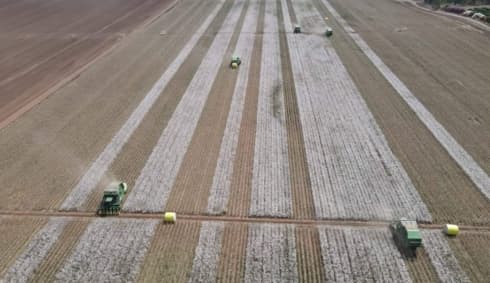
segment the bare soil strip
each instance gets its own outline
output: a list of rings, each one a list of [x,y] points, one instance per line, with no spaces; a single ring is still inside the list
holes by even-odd
[[[139,272],[157,225],[157,220],[101,219],[97,219],[90,224],[78,243],[70,257],[65,261],[63,266],[56,275],[56,280],[64,282],[71,281],[85,282],[120,281],[134,282],[137,279]]]
[[[190,282],[215,282],[216,280],[219,258],[221,251],[222,242],[224,227],[224,223],[220,222],[203,222],[201,226],[201,230],[198,244],[196,248],[193,266],[189,281]]]
[[[256,135],[254,155],[250,216],[259,216],[291,217],[292,213],[292,207],[287,138],[287,132],[285,119],[284,92],[281,65],[279,37],[279,26],[277,14],[277,3],[273,1],[266,1],[260,76],[257,112]]]
[[[422,123],[415,114],[360,50],[337,22],[329,20],[325,22],[337,32],[331,41],[376,119],[389,143],[391,149],[396,155],[409,175],[436,223],[456,222],[462,224],[486,225],[490,223],[490,207],[489,202],[486,198],[474,185],[464,172]],[[324,16],[332,20],[332,16],[318,0],[314,3]]]
[[[490,178],[487,174],[472,157],[434,117],[416,97],[412,93],[400,79],[382,61],[367,44],[337,12],[327,0],[322,0],[324,4],[333,16],[348,33],[352,39],[371,61],[373,64],[383,75],[397,91],[400,95],[439,142],[466,173],[483,194],[490,199]]]
[[[223,235],[221,253],[219,257],[219,263],[217,272],[216,281],[221,283],[234,282],[243,282],[245,273],[245,262],[247,245],[248,225],[244,223],[225,223]]]
[[[212,183],[227,119],[230,111],[230,105],[237,78],[237,72],[230,69],[230,63],[232,52],[237,46],[237,41],[243,39],[242,34],[247,31],[249,25],[256,21],[257,19],[249,16],[253,10],[248,1],[244,1],[244,7],[241,14],[228,47],[225,53],[224,58],[212,87],[208,98],[206,102],[181,166],[177,175],[176,180],[168,199],[166,209],[172,211],[187,213],[205,213],[207,206],[207,201],[209,197],[209,193]]]
[[[137,281],[141,282],[156,281],[163,282],[188,282],[190,273],[192,269],[193,260],[197,243],[198,243],[201,224],[197,222],[179,222],[173,225],[168,225],[161,223],[158,225],[139,277]]]
[[[60,209],[70,210],[80,208],[83,204],[92,190],[103,177],[106,171],[135,130],[139,125],[145,116],[169,82],[175,74],[212,21],[222,6],[218,4],[215,9],[196,32],[172,63],[141,102],[104,150],[93,163],[72,191],[72,193],[65,200]]]
[[[288,142],[288,151],[290,175],[290,179],[293,207],[293,216],[297,218],[314,218],[315,214],[313,197],[311,189],[311,182],[309,173],[301,123],[296,94],[288,44],[286,34],[291,32],[292,27],[284,24],[284,18],[293,14],[293,21],[296,21],[296,16],[289,1],[286,5],[290,5],[289,10],[289,15],[283,15],[283,10],[282,5],[286,3],[278,1],[278,16],[280,24],[280,44],[285,106],[286,116],[286,123]]]
[[[398,250],[391,239],[391,233],[386,229],[381,229],[365,230],[357,228],[333,228],[319,227],[321,246],[326,278],[326,282],[355,282],[364,280],[368,280],[376,282],[411,282],[410,276]]]
[[[448,239],[449,244],[460,265],[467,275],[468,275],[472,282],[486,282],[490,277],[490,244],[490,234],[477,233],[463,232],[456,237]]]
[[[299,282],[326,282],[325,277],[325,273],[318,230],[316,227],[302,226],[296,226],[295,232],[297,252],[297,259]]]
[[[166,127],[136,182],[135,187],[130,193],[123,207],[124,210],[135,211],[161,211],[165,209],[167,200],[174,183],[195,129],[222,61],[223,57],[239,19],[244,2],[235,2],[200,66],[193,78]]]
[[[72,219],[66,226],[56,242],[52,247],[49,252],[33,274],[33,275],[29,282],[37,282],[41,283],[48,282],[54,282],[56,273],[62,266],[62,265],[71,253],[73,249],[80,239],[90,222],[90,219],[77,219]]]
[[[316,216],[321,218],[364,219],[378,219],[389,220],[407,216],[424,221],[431,221],[431,216],[400,163],[391,151],[381,131],[344,66],[329,41],[315,33],[324,28],[323,20],[315,7],[304,2],[293,2],[298,20],[307,32],[312,34],[287,34],[288,39],[298,101],[304,133],[305,144],[315,205]],[[286,17],[287,26],[291,26],[290,19]]]
[[[66,218],[51,218],[48,222],[31,240],[23,252],[17,258],[4,275],[1,281],[10,282],[25,282],[29,281],[58,239],[58,238],[63,232],[66,226],[72,219]]]
[[[7,268],[13,264],[18,256],[23,252],[30,238],[48,221],[48,218],[30,217],[22,218],[18,218],[7,216],[0,216],[0,250],[2,251],[2,255],[0,258],[0,278],[3,278]]]
[[[454,255],[444,235],[439,231],[433,231],[423,230],[422,235],[425,250],[426,250],[433,265],[439,277],[442,282],[471,282],[459,264],[457,259]]]
[[[296,257],[296,252],[294,226],[290,225],[258,224],[249,224],[249,229],[246,259],[245,282],[297,282],[298,280]]]
[[[231,190],[227,207],[227,215],[235,215],[244,216],[248,215],[250,205],[253,170],[253,154],[255,146],[257,115],[258,91],[260,74],[262,51],[262,44],[264,23],[265,7],[265,1],[262,1],[260,9],[256,33],[257,35],[253,49],[252,58],[249,75],[249,80],[245,97],[244,109],[244,113],[241,121],[235,160],[233,167],[233,172],[231,186]]]
[[[238,141],[240,130],[240,124],[242,119],[245,101],[245,97],[248,87],[248,81],[252,57],[252,53],[255,42],[259,11],[260,6],[258,1],[254,0],[250,2],[247,14],[233,54],[240,57],[242,62],[237,72],[237,76],[234,90],[224,131],[222,136],[218,159],[214,165],[215,169],[207,205],[207,213],[214,214],[225,214],[231,189],[231,185]]]

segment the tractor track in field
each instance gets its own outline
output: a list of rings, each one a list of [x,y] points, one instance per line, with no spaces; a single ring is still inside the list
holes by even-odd
[[[223,216],[213,215],[178,214],[178,221],[194,221],[198,222],[211,221],[217,221],[231,223],[260,223],[283,224],[293,224],[303,226],[314,226],[319,225],[332,226],[355,227],[374,228],[387,227],[391,221],[365,221],[351,220],[329,219],[298,219],[284,218],[262,217]],[[17,216],[21,217],[26,216],[33,217],[68,217],[91,218],[100,218],[93,212],[63,211],[8,211],[4,210],[0,212],[0,216]],[[163,218],[161,213],[132,213],[123,212],[116,218],[135,219],[156,219]],[[464,225],[458,225],[461,231],[470,232],[486,232],[490,233],[490,227],[486,226]],[[420,228],[429,230],[442,229],[444,224],[424,223],[418,223]]]

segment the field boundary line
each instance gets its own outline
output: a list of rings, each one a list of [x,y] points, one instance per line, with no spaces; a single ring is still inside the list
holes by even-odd
[[[160,96],[167,85],[194,48],[199,40],[211,24],[223,5],[224,1],[220,1],[219,3],[200,27],[182,49],[178,56],[173,61],[136,108],[128,119],[92,164],[73,189],[70,194],[63,202],[60,209],[65,210],[73,210],[80,209],[90,194],[95,188],[100,181],[107,170],[135,130],[143,120],[146,114]]]
[[[226,216],[222,215],[210,215],[182,214],[178,213],[178,221],[192,221],[196,222],[213,221],[232,223],[260,223],[283,224],[292,224],[308,226],[324,225],[329,226],[341,226],[375,228],[386,227],[392,222],[385,220],[371,220],[367,221],[340,219],[299,219],[285,218],[263,217]],[[0,216],[21,217],[63,217],[86,218],[101,218],[93,212],[63,211],[11,211],[5,210],[0,212]],[[128,212],[123,212],[116,218],[127,219],[163,219],[163,213],[150,213]],[[474,232],[481,232],[490,233],[490,226],[458,225],[461,231]],[[442,230],[445,224],[422,223],[417,224],[422,229],[433,230],[435,229]]]
[[[463,170],[472,181],[485,196],[490,200],[490,178],[488,175],[471,156],[451,135],[436,119],[425,107],[408,88],[391,70],[378,56],[352,27],[344,20],[327,0],[321,0],[324,5],[360,49],[368,58],[371,62],[391,85],[399,95],[408,105],[441,145],[445,148],[448,153]]]

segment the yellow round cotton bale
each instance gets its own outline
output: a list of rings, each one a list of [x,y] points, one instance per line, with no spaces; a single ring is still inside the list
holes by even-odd
[[[238,64],[234,62],[231,64],[232,69],[236,69],[238,66]]]
[[[176,213],[174,212],[165,212],[164,217],[164,222],[171,223],[175,223],[176,221]]]
[[[450,224],[446,224],[444,227],[444,233],[449,236],[456,236],[459,232],[459,227],[456,225]]]

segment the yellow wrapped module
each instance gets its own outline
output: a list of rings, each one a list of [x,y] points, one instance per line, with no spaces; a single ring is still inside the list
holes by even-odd
[[[164,222],[169,223],[175,223],[176,221],[176,213],[174,212],[165,212],[164,217]]]
[[[450,224],[446,224],[444,227],[444,233],[449,236],[456,236],[459,232],[459,227],[456,225]]]

